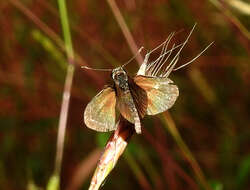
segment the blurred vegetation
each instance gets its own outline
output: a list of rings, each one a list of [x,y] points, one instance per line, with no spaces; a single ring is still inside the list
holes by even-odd
[[[185,63],[191,59],[212,41],[216,42],[194,63],[186,68],[172,73],[170,77],[179,87],[180,95],[175,105],[170,111],[174,123],[182,138],[178,140],[171,134],[171,123],[166,122],[164,114],[154,117],[146,117],[143,121],[143,135],[134,135],[124,155],[106,181],[103,189],[166,189],[201,189],[201,184],[183,151],[187,147],[204,174],[205,178],[214,190],[245,190],[250,188],[250,60],[250,17],[248,1],[224,0],[189,1],[172,0],[166,1],[162,0],[150,1],[121,0],[116,2],[133,36],[138,47],[143,46],[149,50],[162,43],[173,30],[179,32],[171,42],[177,44],[183,41],[196,21],[197,27],[182,54],[179,64]],[[0,64],[0,189],[52,189],[57,179],[49,180],[53,173],[56,150],[56,141],[63,89],[67,68],[67,56],[65,51],[57,2],[50,0],[0,0]],[[83,121],[84,108],[90,100],[111,79],[108,74],[82,70],[76,67],[71,94],[61,175],[61,189],[87,189],[102,147],[110,134],[100,134],[85,127]],[[133,56],[109,6],[106,1],[74,0],[67,1],[68,15],[70,21],[72,41],[75,51],[76,65],[86,64],[96,68],[112,68],[120,65]],[[137,71],[138,65],[134,62],[127,67],[131,77]]]

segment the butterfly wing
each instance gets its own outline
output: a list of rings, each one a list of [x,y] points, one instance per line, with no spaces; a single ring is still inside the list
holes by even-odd
[[[148,102],[147,113],[149,115],[154,115],[165,111],[173,106],[179,94],[179,91],[177,86],[173,84],[173,83],[169,78],[163,77],[151,77],[147,76],[137,75],[138,76],[134,77],[134,82],[139,86],[146,91],[147,95]]]
[[[106,87],[91,100],[87,106],[84,113],[84,120],[87,127],[100,132],[105,132],[115,130],[116,126],[115,125],[115,115],[116,95],[114,89],[111,87]]]
[[[133,100],[137,110],[140,117],[141,118],[143,118],[145,115],[147,111],[148,100],[147,99],[147,94],[145,90],[136,84],[132,78],[129,78],[129,86],[131,94],[133,98]]]

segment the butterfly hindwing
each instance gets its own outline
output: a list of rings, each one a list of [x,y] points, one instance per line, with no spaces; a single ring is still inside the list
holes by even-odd
[[[134,82],[139,86],[146,91],[147,95],[147,103],[148,101],[147,110],[147,114],[150,115],[154,115],[163,112],[167,110],[174,105],[175,102],[179,94],[179,91],[177,86],[173,84],[173,83],[169,78],[163,77],[151,77],[147,76],[137,75],[138,76],[134,77]]]
[[[143,118],[145,115],[147,111],[148,100],[147,99],[147,94],[145,90],[136,84],[133,80],[134,79],[129,78],[129,85],[131,94],[133,98],[133,100],[137,110],[140,117],[141,118]]]
[[[105,88],[92,99],[87,106],[84,113],[84,119],[86,126],[94,130],[101,132],[105,132],[115,130],[116,126],[115,125],[115,113],[116,97],[115,90],[111,87],[108,86]]]

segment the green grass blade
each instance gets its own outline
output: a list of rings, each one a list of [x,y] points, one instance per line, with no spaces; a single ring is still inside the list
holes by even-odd
[[[68,20],[66,4],[65,5],[65,0],[58,0],[58,1],[60,16],[65,44],[68,62],[67,71],[64,88],[63,96],[60,114],[58,130],[57,145],[57,149],[55,163],[55,176],[60,176],[63,152],[65,135],[67,120],[71,90],[73,80],[74,72],[74,64],[72,64],[74,61],[74,55],[71,37],[69,24]],[[58,184],[60,184],[60,177],[58,177]]]

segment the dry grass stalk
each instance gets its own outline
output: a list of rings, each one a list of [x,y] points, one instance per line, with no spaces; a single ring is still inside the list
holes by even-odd
[[[115,166],[120,156],[121,156],[125,149],[131,136],[132,136],[135,131],[134,129],[134,125],[126,120],[122,117],[120,117],[120,119],[117,124],[117,128],[116,130],[111,136],[108,141],[106,145],[103,153],[98,163],[97,167],[93,176],[91,182],[89,189],[90,190],[97,190],[102,184],[107,176],[112,170]]]

